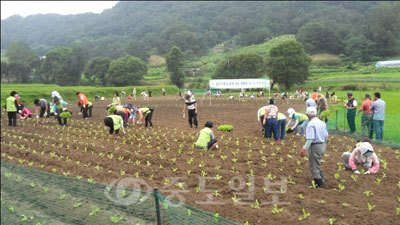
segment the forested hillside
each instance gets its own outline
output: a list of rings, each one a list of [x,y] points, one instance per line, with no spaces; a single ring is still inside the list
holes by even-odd
[[[216,2],[120,2],[114,7],[99,14],[84,14],[64,16],[53,14],[28,16],[24,18],[17,15],[1,21],[1,49],[6,49],[13,41],[18,40],[25,42],[39,55],[45,55],[48,50],[61,46],[79,46],[85,49],[89,58],[96,56],[106,56],[112,58],[117,58],[128,54],[145,59],[151,54],[165,54],[174,45],[179,46],[186,55],[195,56],[206,54],[208,48],[228,40],[231,45],[248,45],[261,43],[273,37],[285,34],[298,34],[298,39],[303,43],[310,42],[305,46],[307,51],[314,53],[321,52],[344,53],[351,51],[355,44],[350,42],[360,41],[365,45],[377,45],[389,50],[383,50],[377,53],[384,56],[395,54],[397,50],[393,48],[396,37],[393,31],[398,18],[393,7],[389,6],[374,11],[380,2],[231,2],[220,1]],[[384,29],[389,32],[385,37],[377,37]],[[387,12],[382,17],[378,10]],[[397,3],[397,15],[400,10]]]

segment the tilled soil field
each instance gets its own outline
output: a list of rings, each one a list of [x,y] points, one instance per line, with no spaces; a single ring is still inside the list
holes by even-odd
[[[265,99],[247,100],[242,101],[223,99],[212,99],[211,104],[208,98],[198,97],[199,111],[199,128],[189,128],[187,118],[182,118],[183,101],[173,96],[165,97],[152,97],[149,101],[137,100],[127,100],[123,101],[140,107],[151,106],[155,108],[153,116],[154,128],[146,128],[142,125],[128,126],[127,134],[116,137],[110,136],[103,120],[106,115],[105,106],[111,101],[94,101],[93,118],[83,120],[74,101],[69,102],[73,114],[68,127],[61,127],[54,118],[48,125],[38,124],[33,120],[19,121],[17,128],[10,128],[7,124],[6,114],[2,111],[1,126],[1,153],[3,161],[31,168],[73,177],[80,176],[84,179],[91,178],[98,182],[115,183],[124,178],[133,177],[140,179],[147,184],[141,187],[152,191],[152,187],[158,187],[162,195],[239,222],[253,224],[327,224],[331,222],[335,224],[398,224],[400,209],[400,150],[374,145],[375,150],[381,160],[381,170],[376,175],[357,175],[345,170],[341,164],[341,153],[352,150],[357,140],[345,136],[330,135],[326,153],[322,166],[326,180],[324,188],[318,189],[312,188],[307,158],[300,158],[299,153],[304,143],[304,138],[289,134],[283,142],[278,144],[263,137],[256,116],[258,108],[265,104]],[[193,148],[198,133],[208,119],[214,122],[214,132],[219,142],[219,149],[211,151],[203,151]],[[285,113],[290,106],[298,110],[304,110],[304,103],[300,101],[288,101],[278,100],[277,105],[280,111]],[[217,130],[218,125],[228,124],[234,127],[232,132],[222,132]],[[368,205],[376,205],[370,211]]]

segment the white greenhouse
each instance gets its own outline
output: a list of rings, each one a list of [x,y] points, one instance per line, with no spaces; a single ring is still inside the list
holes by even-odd
[[[400,67],[400,60],[394,60],[392,61],[378,61],[375,66],[377,68],[381,68],[385,67],[392,68]]]

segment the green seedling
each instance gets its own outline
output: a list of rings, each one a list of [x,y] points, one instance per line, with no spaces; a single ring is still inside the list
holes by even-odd
[[[81,206],[83,204],[79,202],[75,202],[73,206],[75,208],[77,208]]]
[[[92,206],[91,208],[92,208],[91,212],[87,215],[92,216],[96,214],[100,209],[96,206]]]
[[[61,200],[65,199],[66,195],[67,194],[64,194],[60,193],[59,196],[60,201]]]
[[[271,212],[274,214],[278,214],[282,212],[283,212],[283,208],[280,208],[280,210],[277,206],[277,204],[274,204],[273,209]]]
[[[351,205],[345,202],[341,204],[343,205],[342,206],[346,208],[350,206]]]
[[[298,198],[302,200],[303,198],[304,200],[304,197],[302,193],[301,193],[296,196],[300,197]]]
[[[236,203],[241,200],[238,198],[237,197],[235,194],[232,198],[231,196],[231,198],[235,204]]]
[[[304,208],[302,208],[303,216],[301,216],[297,219],[300,221],[304,220],[305,219],[310,216],[310,213],[307,213]]]
[[[336,220],[336,218],[332,217],[333,218],[329,218],[329,220],[328,220],[330,225],[333,225]]]
[[[36,184],[34,183],[30,183],[30,186],[33,188],[35,188]]]
[[[352,173],[351,177],[354,181],[355,183],[357,181],[358,177],[357,175],[353,174]]]
[[[372,196],[373,194],[373,192],[369,190],[366,191],[362,193],[368,197]]]
[[[400,208],[396,208],[396,214],[399,215],[400,215]]]
[[[371,205],[369,202],[367,204],[368,206],[369,211],[375,210],[374,209],[376,205]]]
[[[335,173],[334,176],[335,179],[338,179],[340,177],[339,173]]]
[[[122,215],[121,217],[119,216],[111,216],[110,219],[113,223],[117,223],[123,219]]]
[[[375,182],[377,185],[381,185],[380,184],[382,180],[381,178],[377,178]]]
[[[311,185],[311,186],[308,187],[310,188],[314,188],[314,190],[317,186],[314,180],[312,180]]]

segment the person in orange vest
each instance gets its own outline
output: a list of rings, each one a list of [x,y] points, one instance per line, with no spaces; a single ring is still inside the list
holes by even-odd
[[[120,115],[123,119],[123,127],[126,128],[129,121],[130,113],[130,112],[129,108],[123,107],[117,107],[117,108],[115,112],[116,115]]]
[[[316,90],[317,89],[314,89],[312,94],[312,98],[316,103],[318,100],[318,94]]]
[[[88,113],[88,101],[87,97],[83,94],[79,92],[76,92],[76,95],[79,99],[80,104],[83,109],[83,117],[84,119],[88,119],[89,118]]]

